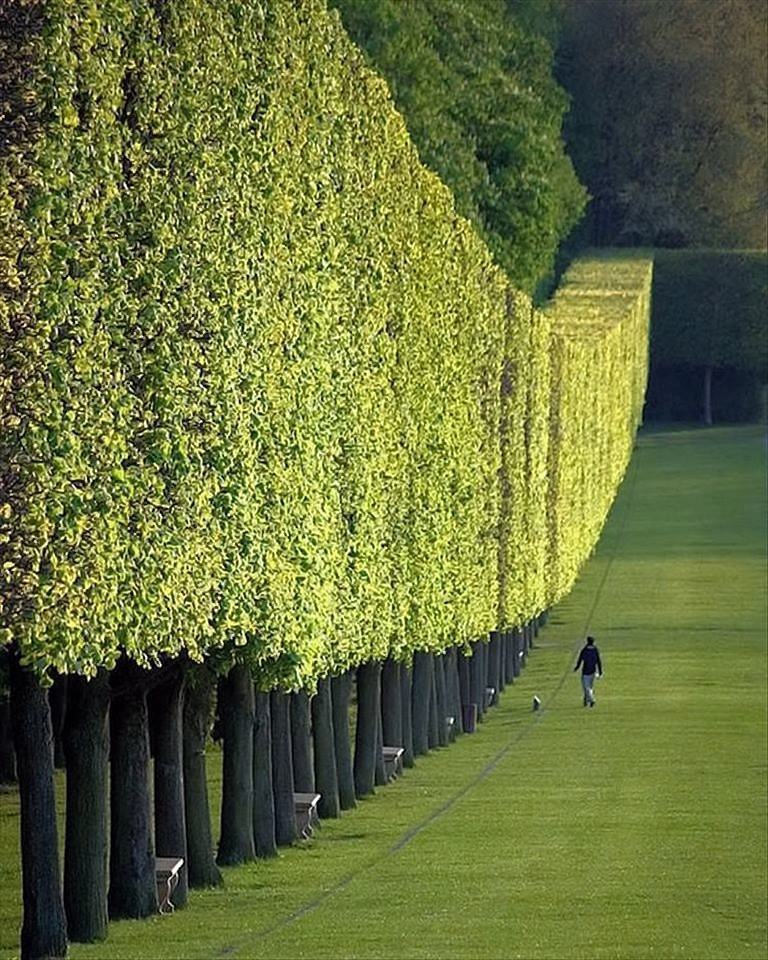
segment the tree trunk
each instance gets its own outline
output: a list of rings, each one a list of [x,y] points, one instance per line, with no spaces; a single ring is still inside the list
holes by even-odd
[[[493,693],[491,703],[494,706],[498,705],[500,696],[501,659],[500,661],[501,642],[499,633],[493,630],[488,646],[488,686],[493,688]]]
[[[220,699],[219,710],[223,740],[223,756],[221,830],[217,861],[219,865],[234,865],[255,859],[253,831],[253,763],[254,691],[249,668],[238,663],[229,672],[224,683],[219,684]]]
[[[355,791],[358,799],[374,793],[378,718],[380,710],[380,680],[381,664],[377,661],[370,661],[357,668],[357,717],[354,762],[354,773]]]
[[[297,838],[294,795],[294,782],[291,744],[290,695],[273,689],[270,695],[273,792],[275,804],[275,838],[278,846],[289,846],[295,842]]]
[[[126,661],[115,669],[112,676],[113,696],[111,707],[110,884],[108,898],[110,919],[147,917],[157,911],[154,855],[152,847],[148,770],[149,756],[148,712],[144,682],[147,676],[135,665]]]
[[[16,762],[11,725],[11,710],[10,699],[0,697],[0,784],[14,784],[17,780]]]
[[[64,874],[64,901],[69,939],[76,942],[91,942],[103,940],[107,934],[108,911],[107,900],[108,866],[108,815],[107,811],[109,751],[108,716],[110,697],[108,672],[101,670],[92,681],[80,676],[70,676],[68,687],[68,708],[63,737],[66,760],[66,828]]]
[[[275,804],[272,768],[272,739],[271,698],[270,693],[255,691],[255,715],[253,747],[253,830],[256,856],[263,859],[275,857],[277,853],[275,818]]]
[[[432,671],[429,698],[428,746],[430,750],[436,749],[439,745],[438,727],[439,729],[436,690],[436,667],[435,658],[432,654]]]
[[[352,672],[348,671],[331,679],[331,690],[334,738],[334,749],[336,762],[339,803],[342,811],[356,807],[355,787],[349,729],[349,709],[353,678]]]
[[[178,671],[166,682],[157,687],[151,698],[155,748],[154,767],[155,848],[157,857],[183,858],[184,864],[178,874],[178,883],[171,900],[174,907],[179,908],[186,904],[188,896],[188,877],[183,772],[182,718],[185,680],[184,669],[180,666]]]
[[[294,780],[296,792],[307,793],[315,793],[315,783],[312,753],[310,700],[306,691],[299,691],[291,694],[290,714],[291,722],[291,738]]]
[[[505,681],[508,686],[514,683],[515,667],[514,661],[515,655],[514,630],[509,630],[504,633],[505,656],[504,661]]]
[[[514,675],[516,678],[520,676],[522,670],[524,657],[525,653],[523,628],[515,628],[513,636],[514,644]]]
[[[713,426],[712,407],[712,383],[713,367],[709,365],[704,368],[703,395],[703,414],[702,418],[705,425],[709,426]]]
[[[458,659],[458,648],[454,646],[447,651],[444,664],[445,670],[447,706],[448,713],[453,719],[449,734],[449,742],[453,741],[462,731],[461,718],[461,698],[459,686]]]
[[[48,698],[35,676],[28,670],[20,666],[15,651],[9,656],[12,728],[18,768],[20,808],[20,836],[22,880],[23,916],[21,935],[21,960],[41,960],[45,958],[64,958],[67,951],[66,923],[59,874],[59,861],[54,786],[52,731]]]
[[[396,660],[386,659],[382,666],[381,687],[382,685],[381,700],[382,728],[383,744],[392,747],[403,747],[403,720],[401,696],[400,665]]]
[[[374,780],[375,786],[385,786],[388,782],[383,751],[383,727],[380,709],[377,718],[377,740],[375,756],[375,771]]]
[[[477,704],[477,714],[478,720],[482,717],[485,693],[484,659],[482,645],[480,641],[474,641],[471,645],[473,654],[469,662],[470,670],[470,694],[471,698],[470,702]]]
[[[467,656],[463,648],[457,651],[457,669],[459,681],[459,692],[461,708],[459,718],[460,728],[462,732],[466,732],[464,728],[464,707],[474,702],[472,696],[472,672],[471,668],[472,658]]]
[[[49,697],[54,749],[54,765],[56,769],[65,769],[65,754],[63,740],[63,735],[67,709],[67,697],[68,677],[64,675],[57,675],[49,691]]]
[[[216,887],[222,883],[222,876],[215,862],[213,846],[205,754],[211,712],[214,678],[212,673],[204,666],[192,667],[187,679],[183,711],[183,781],[184,791],[188,880],[191,888]]]
[[[402,745],[404,750],[403,757],[403,764],[405,768],[413,768],[414,762],[412,711],[412,681],[411,670],[404,662],[400,667],[400,693],[402,712]]]
[[[311,700],[315,779],[316,789],[321,798],[318,804],[318,813],[321,818],[337,818],[340,814],[338,781],[334,742],[334,729],[332,715],[331,683],[327,677],[318,681],[317,693]]]
[[[431,695],[433,672],[433,663],[431,655],[422,651],[418,651],[414,654],[413,667],[412,702],[413,730],[413,751],[415,756],[426,755],[429,750],[429,734],[431,703]]]
[[[498,646],[498,694],[503,693],[506,685],[506,652],[507,648],[506,639],[506,633],[500,631],[497,638]]]
[[[443,747],[448,745],[448,737],[447,718],[449,713],[447,703],[447,696],[445,674],[445,655],[434,655],[435,698],[438,728],[438,745]]]

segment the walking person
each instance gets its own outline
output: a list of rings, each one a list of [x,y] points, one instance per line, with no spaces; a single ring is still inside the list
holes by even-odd
[[[581,649],[573,672],[582,667],[582,674],[583,702],[584,706],[595,707],[595,698],[593,688],[595,677],[604,674],[599,652],[593,637],[588,635],[585,646]]]

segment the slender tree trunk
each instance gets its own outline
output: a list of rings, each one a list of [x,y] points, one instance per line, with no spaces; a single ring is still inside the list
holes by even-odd
[[[523,645],[524,640],[521,628],[514,628],[513,633],[513,647],[514,677],[519,677],[521,672],[523,655],[524,652]]]
[[[56,769],[65,769],[65,754],[63,740],[63,735],[67,709],[67,697],[68,677],[64,675],[57,675],[49,691],[49,698],[54,748],[54,765]]]
[[[317,692],[311,702],[315,774],[316,789],[321,798],[318,804],[318,813],[321,818],[337,818],[340,814],[338,781],[334,742],[334,730],[332,716],[331,682],[327,677],[318,681]]]
[[[188,897],[188,856],[186,846],[186,830],[183,773],[183,748],[182,725],[185,673],[183,667],[179,667],[178,672],[154,691],[151,699],[155,749],[154,766],[155,847],[157,857],[183,857],[184,863],[178,875],[178,883],[172,897],[173,907],[180,908],[186,904]]]
[[[357,718],[354,763],[354,773],[355,791],[358,799],[374,793],[378,718],[380,707],[380,680],[381,664],[376,661],[370,661],[357,668]]]
[[[68,688],[68,709],[63,739],[66,756],[66,828],[64,874],[64,902],[69,940],[80,942],[102,941],[107,935],[108,910],[107,899],[108,865],[108,816],[107,812],[109,741],[107,724],[110,696],[108,672],[101,670],[92,681],[80,676],[70,676]]]
[[[412,768],[414,764],[413,729],[412,720],[412,679],[411,670],[404,662],[400,667],[400,690],[402,714],[402,745],[404,750],[403,757],[403,764],[405,768]]]
[[[383,745],[393,747],[403,747],[403,721],[401,695],[400,663],[392,659],[386,659],[382,666],[382,681],[381,706]]]
[[[54,786],[52,731],[48,698],[35,676],[20,665],[14,651],[10,656],[10,677],[12,728],[18,768],[20,807],[20,826],[23,914],[21,937],[21,960],[39,960],[65,957],[67,950],[66,923],[60,882]]]
[[[310,700],[306,691],[299,691],[291,694],[290,716],[291,720],[291,737],[294,779],[295,788],[297,792],[306,793],[315,793],[315,783],[312,753]]]
[[[494,706],[498,705],[500,697],[501,669],[500,653],[501,645],[499,632],[493,631],[488,646],[488,686],[493,688],[493,693],[491,703]]]
[[[148,769],[149,752],[148,712],[144,682],[146,677],[139,668],[129,662],[125,662],[113,671],[112,682],[115,693],[111,702],[110,883],[108,901],[110,918],[141,918],[155,913],[157,909],[154,855],[152,847]]]
[[[263,859],[275,857],[277,853],[274,788],[272,769],[272,730],[270,693],[255,691],[255,715],[253,749],[253,828],[256,856]]]
[[[222,884],[222,876],[215,862],[211,824],[205,752],[211,714],[214,678],[210,670],[204,666],[193,667],[188,675],[183,708],[183,781],[184,791],[187,859],[189,885],[194,888],[214,887]]]
[[[470,670],[470,689],[471,701],[477,705],[477,711],[478,721],[482,716],[484,703],[485,693],[484,658],[483,654],[482,643],[478,641],[474,641],[471,645],[473,654],[469,662]]]
[[[704,425],[713,426],[712,407],[712,385],[713,367],[710,365],[704,367],[703,396],[703,413],[702,417]]]
[[[498,694],[503,693],[506,686],[506,651],[507,647],[506,640],[506,633],[500,630],[497,635],[498,651]]]
[[[13,784],[17,782],[16,762],[11,725],[11,709],[9,697],[4,698],[0,697],[0,784]]]
[[[438,729],[438,746],[448,746],[448,737],[447,718],[449,713],[447,701],[447,694],[445,674],[445,655],[441,654],[434,657],[435,695]]]
[[[459,721],[461,725],[462,732],[466,732],[464,725],[464,707],[473,703],[472,672],[471,664],[473,658],[466,656],[463,648],[457,651],[457,667],[458,671],[460,704],[461,708]]]
[[[462,731],[461,711],[461,697],[459,684],[458,661],[458,648],[453,645],[446,654],[445,665],[446,689],[449,716],[453,717],[453,723],[450,729],[449,741],[453,741]]]
[[[383,751],[383,724],[380,710],[377,716],[377,739],[375,757],[375,773],[374,780],[375,786],[385,786],[388,782]]]
[[[503,635],[505,650],[504,665],[505,681],[508,686],[514,683],[514,658],[515,654],[514,637],[514,631],[508,630]]]
[[[349,726],[349,714],[353,675],[350,670],[340,675],[333,677],[330,681],[333,719],[334,747],[336,763],[339,803],[341,810],[353,809],[356,805],[355,788]]]
[[[253,835],[253,733],[255,708],[253,684],[248,666],[239,664],[232,667],[224,682],[219,685],[221,700],[219,707],[223,737],[223,762],[221,830],[217,861],[219,865],[233,865],[252,860],[256,857]]]
[[[435,749],[440,745],[439,740],[439,733],[438,712],[436,690],[436,658],[430,654],[432,661],[430,690],[429,697],[428,746],[430,750]]]
[[[278,846],[289,846],[297,840],[294,795],[294,782],[291,744],[290,703],[290,695],[273,689],[270,695],[272,746],[272,759],[273,793],[275,801],[275,836]]]
[[[432,681],[433,677],[433,663],[431,655],[423,651],[418,651],[414,654],[413,667],[412,702],[413,730],[413,751],[415,756],[426,755],[429,750],[429,735]]]

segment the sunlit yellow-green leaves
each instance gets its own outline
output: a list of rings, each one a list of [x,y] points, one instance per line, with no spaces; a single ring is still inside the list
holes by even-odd
[[[388,93],[322,3],[116,0],[49,0],[45,23],[19,39],[11,146],[0,161],[0,265],[5,290],[0,315],[0,630],[35,668],[91,673],[124,651],[143,664],[184,649],[195,659],[219,650],[238,651],[267,677],[293,686],[370,659],[471,640],[502,623],[521,623],[561,594],[591,547],[626,462],[643,393],[647,263],[590,260],[574,268],[562,295],[545,315],[513,291],[438,179],[422,167]]]

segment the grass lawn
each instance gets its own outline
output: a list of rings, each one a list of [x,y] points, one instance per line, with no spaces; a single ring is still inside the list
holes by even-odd
[[[603,540],[573,593],[554,613],[523,676],[475,734],[419,761],[418,767],[338,821],[324,823],[316,840],[285,852],[277,860],[226,871],[226,889],[192,894],[188,908],[173,917],[113,924],[105,944],[72,947],[73,958],[163,957],[322,958],[692,958],[767,958],[766,743],[766,586],[765,443],[761,430],[748,428],[649,432],[643,436]],[[0,795],[0,957],[14,956],[19,918],[16,797]],[[574,649],[587,629],[597,637],[607,675],[596,685],[596,709],[582,708],[578,677],[571,672]],[[218,763],[211,757],[212,788],[218,804]],[[534,692],[545,702],[540,714],[529,712]]]

